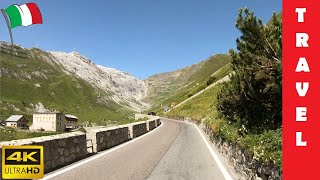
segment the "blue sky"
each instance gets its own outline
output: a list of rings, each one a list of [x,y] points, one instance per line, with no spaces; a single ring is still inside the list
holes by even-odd
[[[79,52],[98,64],[122,70],[142,79],[157,73],[170,71],[190,65],[206,59],[211,55],[219,53],[227,53],[230,48],[235,48],[235,40],[240,35],[235,26],[235,20],[239,8],[246,6],[255,11],[256,15],[265,22],[269,20],[273,12],[280,12],[282,7],[281,1],[249,0],[92,0],[88,1],[70,0],[35,0],[31,1],[19,0],[2,0],[0,8],[5,8],[13,3],[20,4],[31,2],[37,3],[42,13],[44,24],[25,27],[18,27],[13,30],[14,42],[25,47],[37,47],[49,51],[61,51],[70,52],[74,50]],[[0,41],[9,41],[9,35],[2,14],[0,20]]]

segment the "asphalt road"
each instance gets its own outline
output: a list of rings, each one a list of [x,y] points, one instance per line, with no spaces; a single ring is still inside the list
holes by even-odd
[[[143,179],[170,180],[186,179],[195,180],[220,180],[225,179],[217,164],[196,127],[190,124],[181,122],[161,119],[162,125],[156,129],[139,138],[130,141],[120,147],[101,152],[96,155],[46,175],[46,179],[63,180],[91,180],[109,179],[120,180],[145,180]]]

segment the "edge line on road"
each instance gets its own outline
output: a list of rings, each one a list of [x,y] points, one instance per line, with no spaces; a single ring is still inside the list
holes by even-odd
[[[163,121],[161,121],[161,125],[151,131],[147,132],[147,133],[140,136],[136,138],[130,140],[124,143],[114,147],[108,150],[106,150],[102,152],[92,156],[93,157],[86,158],[79,162],[75,162],[75,163],[65,167],[52,173],[53,174],[49,174],[43,178],[41,179],[43,180],[47,180],[64,173],[82,165],[87,163],[96,159],[112,152],[116,150],[134,142],[154,132],[162,127],[163,123]]]
[[[203,134],[198,127],[198,126],[190,122],[174,120],[169,119],[165,118],[167,120],[175,121],[183,123],[191,124],[192,125],[197,129],[199,133],[206,145],[210,153],[214,159],[223,175],[226,180],[233,180],[233,179],[220,160],[218,156],[214,151]]]
[[[204,136],[202,132],[200,130],[195,124],[188,122],[188,123],[193,125],[198,131],[200,135],[205,143],[212,156],[216,162],[225,179],[228,180],[234,180],[231,177],[231,176],[224,166],[220,160],[218,156],[214,151],[208,142],[208,141]]]

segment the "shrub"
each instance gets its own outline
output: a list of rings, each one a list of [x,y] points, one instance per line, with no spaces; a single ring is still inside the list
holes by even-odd
[[[264,133],[260,134],[250,134],[246,136],[242,140],[241,142],[243,146],[249,150],[253,155],[254,159],[264,162],[267,162],[275,164],[279,166],[280,168],[282,165],[282,129],[276,129],[278,130],[273,130],[265,131]]]
[[[211,85],[213,82],[217,80],[218,79],[214,76],[210,76],[212,77],[209,77],[209,79],[206,84],[207,84],[207,86]]]
[[[237,41],[237,47],[239,52],[235,52],[234,50],[230,50],[232,58],[232,67],[235,73],[231,77],[230,82],[225,83],[221,91],[218,95],[218,100],[217,109],[231,122],[236,122],[244,126],[249,130],[253,132],[262,132],[266,129],[276,129],[281,127],[282,123],[282,35],[282,22],[274,14],[271,23],[267,26],[263,25],[261,19],[257,20],[255,14],[247,9],[240,9],[236,24],[242,35]]]

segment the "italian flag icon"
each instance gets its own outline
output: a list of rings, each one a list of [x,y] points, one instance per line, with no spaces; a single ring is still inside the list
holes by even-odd
[[[26,3],[28,4],[18,5],[12,5],[7,8],[4,10],[8,16],[10,20],[10,28],[12,29],[19,26],[28,26],[34,24],[42,24],[42,18],[41,13],[38,7],[35,3]]]

